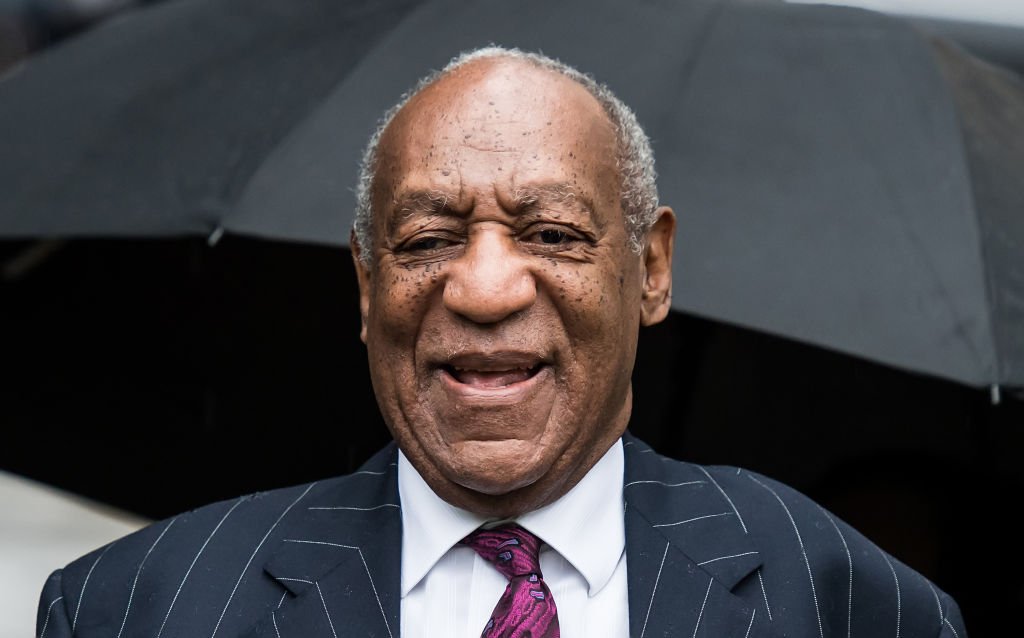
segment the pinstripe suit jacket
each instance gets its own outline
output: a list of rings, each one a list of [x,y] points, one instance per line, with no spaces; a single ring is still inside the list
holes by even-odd
[[[352,475],[213,504],[152,525],[86,555],[50,576],[41,595],[37,633],[41,637],[157,638],[399,636],[401,524],[396,475],[396,449],[392,444]],[[948,595],[799,493],[767,478],[737,468],[697,466],[660,457],[641,441],[625,436],[625,514],[631,636],[738,637],[966,637],[959,610]]]

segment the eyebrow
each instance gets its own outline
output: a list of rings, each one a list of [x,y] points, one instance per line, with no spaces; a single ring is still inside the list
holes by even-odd
[[[517,187],[513,193],[513,200],[518,210],[527,210],[541,206],[546,202],[552,201],[563,204],[570,203],[580,210],[589,213],[593,213],[593,204],[589,197],[579,192],[568,184],[564,183],[552,183]]]
[[[512,194],[512,204],[517,213],[529,212],[540,207],[549,202],[568,204],[588,214],[593,214],[593,204],[589,197],[579,192],[567,183],[559,183],[540,184],[516,187]],[[426,189],[406,192],[395,200],[393,205],[394,221],[399,223],[417,215],[437,215],[446,212],[454,212],[454,208],[451,204],[455,198],[452,194],[441,190]]]
[[[452,208],[448,205],[452,200],[451,194],[438,190],[416,190],[404,194],[395,200],[393,206],[395,221],[401,221],[417,215],[426,214],[437,214]]]

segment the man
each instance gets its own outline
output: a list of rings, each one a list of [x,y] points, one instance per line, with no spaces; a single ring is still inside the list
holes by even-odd
[[[672,209],[657,204],[650,146],[629,109],[592,80],[545,57],[492,47],[465,55],[422,83],[388,115],[366,151],[352,243],[360,289],[360,310],[375,394],[396,442],[352,475],[218,503],[163,521],[87,555],[51,576],[40,597],[39,636],[479,636],[833,636],[967,636],[954,600],[803,496],[765,477],[734,468],[695,466],[661,457],[626,432],[631,412],[630,380],[639,327],[662,321],[669,309],[674,222]]]

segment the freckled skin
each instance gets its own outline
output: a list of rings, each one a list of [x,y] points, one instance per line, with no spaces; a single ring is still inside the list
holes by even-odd
[[[360,247],[352,238],[360,289],[363,339],[367,346],[372,380],[382,413],[396,441],[433,490],[451,504],[488,516],[509,518],[551,503],[575,485],[626,429],[632,407],[630,382],[639,326],[660,322],[668,312],[674,215],[662,207],[641,256],[630,251],[620,203],[614,132],[599,104],[581,87],[561,76],[514,59],[483,59],[463,66],[417,94],[394,119],[380,140],[377,179],[372,190],[374,216],[372,267],[359,262]],[[540,371],[514,403],[458,394],[441,371],[447,356],[510,351],[533,353]],[[571,186],[571,197],[544,197],[526,206],[516,193],[550,183]],[[428,192],[435,204],[429,211],[403,205],[409,193]]]

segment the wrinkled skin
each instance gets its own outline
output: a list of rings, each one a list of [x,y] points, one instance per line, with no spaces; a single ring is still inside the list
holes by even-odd
[[[596,100],[580,86],[555,73],[510,59],[483,59],[459,68],[416,95],[391,122],[380,141],[377,177],[372,190],[374,217],[372,262],[368,268],[359,259],[361,248],[352,238],[360,290],[363,341],[367,344],[372,381],[381,411],[397,443],[434,491],[449,503],[491,517],[512,517],[552,502],[574,486],[625,430],[631,411],[631,377],[639,326],[660,322],[668,312],[674,215],[663,207],[640,255],[630,250],[621,207],[613,127]]]

